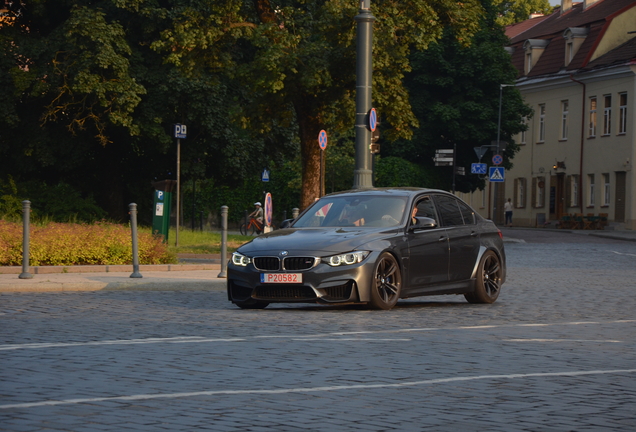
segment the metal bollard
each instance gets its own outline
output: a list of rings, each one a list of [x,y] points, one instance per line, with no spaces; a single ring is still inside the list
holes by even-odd
[[[221,206],[221,225],[222,231],[221,254],[221,270],[217,277],[220,278],[227,278],[227,231],[228,223],[227,225],[228,217],[228,206]]]
[[[299,209],[297,208],[293,208],[292,211],[292,218],[295,219],[298,217],[299,213]]]
[[[283,217],[282,219],[283,221],[287,219],[287,210],[283,210]]]
[[[132,246],[133,264],[133,272],[130,276],[130,278],[141,278],[143,277],[139,271],[138,241],[137,236],[137,206],[134,202],[129,205],[129,210],[131,221]]]
[[[23,259],[22,272],[19,276],[20,279],[29,279],[33,278],[33,275],[29,273],[29,253],[30,231],[30,201],[26,200],[22,202],[23,206]]]

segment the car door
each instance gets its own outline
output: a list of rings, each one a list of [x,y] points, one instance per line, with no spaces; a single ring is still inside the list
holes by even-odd
[[[410,217],[405,235],[406,240],[407,253],[402,255],[408,257],[407,273],[408,286],[405,291],[413,293],[426,291],[425,287],[447,282],[448,278],[449,259],[448,238],[445,229],[440,227],[432,228],[420,228],[414,227]],[[431,195],[419,196],[413,204],[418,209],[417,216],[439,220]]]
[[[434,196],[434,200],[441,219],[442,225],[446,230],[448,236],[449,248],[449,281],[452,282],[466,280],[470,278],[479,253],[480,241],[473,210],[454,196],[440,194]]]

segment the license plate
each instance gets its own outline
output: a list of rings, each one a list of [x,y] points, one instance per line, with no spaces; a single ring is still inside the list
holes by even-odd
[[[298,284],[302,283],[302,273],[261,273],[260,276],[261,283],[283,283]]]

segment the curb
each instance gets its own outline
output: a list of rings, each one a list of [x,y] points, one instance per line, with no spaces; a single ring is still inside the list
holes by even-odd
[[[77,266],[29,266],[29,273],[36,275],[41,274],[74,273],[108,273],[133,271],[133,265],[79,265]],[[161,264],[157,265],[139,265],[140,272],[146,271],[149,272],[163,272],[207,270],[220,270],[220,264]],[[22,266],[0,266],[0,274],[22,274]]]

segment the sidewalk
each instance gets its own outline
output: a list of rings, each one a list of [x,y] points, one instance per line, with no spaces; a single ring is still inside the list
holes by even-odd
[[[221,268],[219,255],[202,255],[184,254],[179,256],[180,264],[152,265],[140,265],[139,272],[143,278],[130,278],[133,271],[133,265],[125,265],[65,266],[33,266],[28,269],[33,278],[20,280],[19,276],[22,272],[22,266],[0,267],[0,293],[17,292],[49,292],[72,291],[125,290],[153,290],[157,291],[174,290],[198,290],[203,289],[216,290],[225,290],[227,279],[218,277]]]
[[[551,231],[563,233],[570,233],[576,235],[584,235],[603,238],[628,241],[636,241],[636,231],[630,230],[571,230],[567,229],[545,228],[521,227],[508,227],[498,226],[504,233],[504,241],[505,239],[505,231],[509,230],[513,231],[518,230],[535,230],[543,232],[547,232]]]

